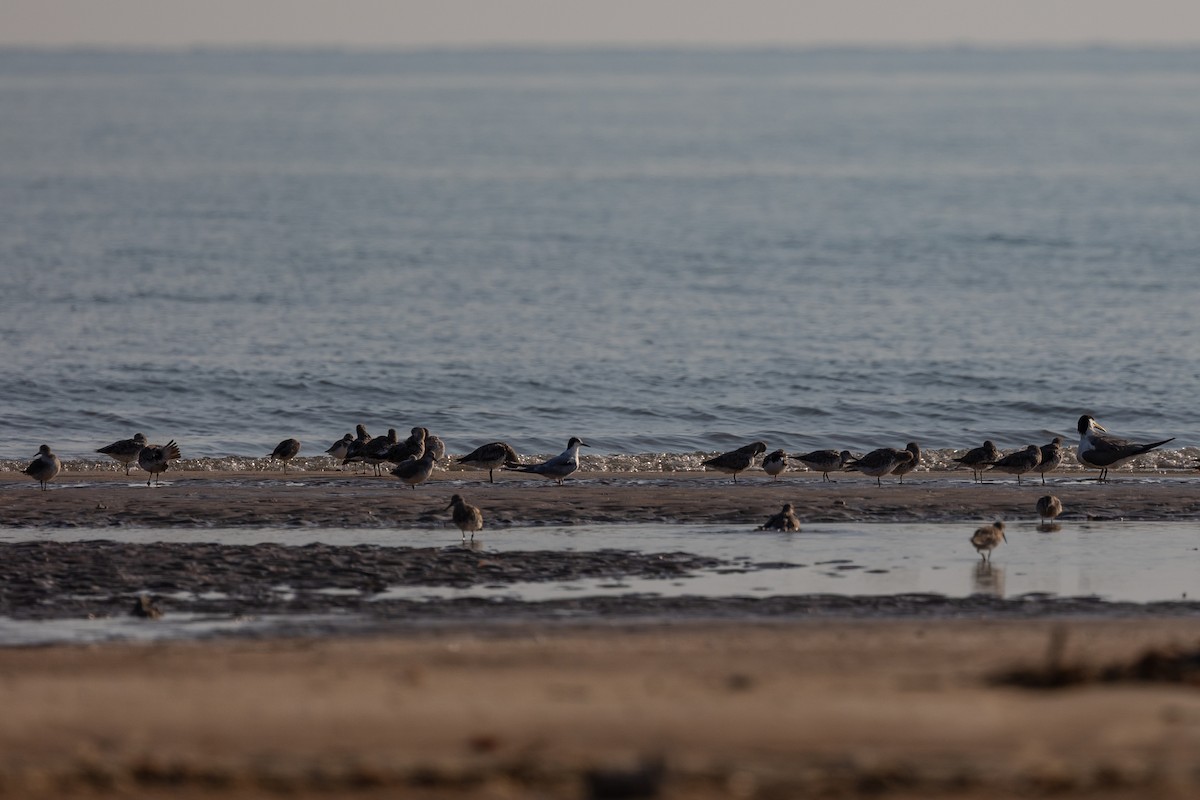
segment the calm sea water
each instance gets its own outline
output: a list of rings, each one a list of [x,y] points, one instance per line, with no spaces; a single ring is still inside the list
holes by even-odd
[[[1078,414],[1089,411],[1115,432],[1195,444],[1200,286],[1200,51],[1095,51],[448,52],[396,53],[272,52],[106,53],[0,51],[0,457],[27,460],[44,440],[68,458],[141,430],[153,440],[178,439],[188,458],[263,453],[287,435],[302,438],[311,455],[362,421],[374,432],[425,424],[457,452],[503,437],[523,452],[556,452],[575,434],[601,453],[693,452],[764,438],[773,447],[973,446],[988,436],[1004,448],[1072,433]]]

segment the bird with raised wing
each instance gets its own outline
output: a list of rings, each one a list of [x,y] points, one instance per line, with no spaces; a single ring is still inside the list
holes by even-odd
[[[148,444],[140,451],[138,458],[138,465],[150,474],[146,485],[151,486],[151,479],[157,485],[161,482],[158,476],[169,468],[170,462],[181,458],[181,453],[175,441],[171,440],[164,446]]]

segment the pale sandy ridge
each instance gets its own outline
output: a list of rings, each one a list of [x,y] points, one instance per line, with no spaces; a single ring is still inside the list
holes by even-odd
[[[585,797],[589,771],[662,764],[659,797],[997,797],[1053,794],[1062,797],[1187,797],[1200,790],[1200,696],[1193,687],[1123,684],[1047,692],[995,687],[990,678],[1010,666],[1043,662],[1054,629],[1067,630],[1064,660],[1099,663],[1132,658],[1145,647],[1197,641],[1195,619],[892,622],[823,620],[762,623],[568,627],[544,625],[433,632],[399,637],[0,650],[0,787],[13,796],[195,796],[233,798],[288,795],[307,797],[415,796],[420,797]]]

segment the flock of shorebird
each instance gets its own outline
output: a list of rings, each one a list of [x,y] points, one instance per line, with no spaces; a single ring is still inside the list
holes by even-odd
[[[429,479],[438,460],[446,455],[443,441],[423,427],[413,427],[408,438],[400,440],[394,428],[382,437],[371,437],[363,425],[357,425],[355,434],[348,433],[324,451],[344,464],[361,463],[372,468],[379,477],[384,463],[395,464],[389,473],[413,488]],[[822,474],[822,481],[831,480],[828,473],[838,470],[857,471],[880,480],[888,474],[902,478],[917,467],[921,457],[920,445],[910,441],[904,449],[879,448],[857,458],[846,450],[820,450],[793,456],[780,449],[763,456],[762,469],[775,479],[787,468],[789,457]],[[467,467],[488,470],[490,483],[496,468],[540,475],[560,484],[579,469],[579,448],[588,445],[579,438],[571,436],[563,453],[540,463],[522,464],[515,450],[502,440],[483,445],[455,461]],[[1032,445],[1004,456],[990,440],[953,460],[970,469],[976,482],[983,482],[983,472],[989,469],[1015,475],[1019,485],[1023,474],[1040,471],[1042,479],[1062,463],[1061,436],[1044,446]],[[1088,414],[1078,418],[1079,443],[1077,457],[1081,464],[1100,470],[1097,481],[1107,481],[1108,471],[1173,440],[1139,443],[1112,436]],[[150,444],[142,433],[96,450],[124,465],[127,476],[134,462],[149,474],[148,486],[182,455],[174,439],[165,445]],[[750,468],[767,449],[766,443],[758,441],[703,461],[703,465],[734,476]],[[37,481],[42,489],[61,472],[61,462],[48,445],[41,445],[37,457],[22,471]],[[464,537],[483,528],[482,512],[455,494],[447,507]],[[1005,537],[1002,521],[976,531],[971,540],[984,559]],[[791,504],[786,504],[781,512],[771,517],[760,529],[799,530],[799,521]],[[290,461],[298,455],[302,443],[294,438],[285,439],[266,457],[281,461],[285,475]],[[1037,501],[1041,519],[1057,517],[1063,511],[1058,499],[1048,495]]]

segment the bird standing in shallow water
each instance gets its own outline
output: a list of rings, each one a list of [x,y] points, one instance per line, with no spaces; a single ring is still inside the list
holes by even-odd
[[[44,444],[39,447],[38,454],[34,459],[22,472],[39,482],[40,487],[43,491],[47,490],[47,484],[57,476],[61,470],[61,461],[51,450],[49,445]]]
[[[758,530],[800,531],[800,523],[798,518],[794,512],[794,506],[790,503],[785,503],[781,511],[771,517],[758,528]]]
[[[301,447],[301,443],[298,439],[290,438],[282,441],[278,444],[268,458],[279,460],[283,463],[283,471],[285,475],[287,474],[288,462],[298,454]]]
[[[494,483],[494,469],[502,466],[511,465],[519,466],[520,463],[517,454],[513,448],[505,442],[497,441],[480,446],[468,454],[457,459],[457,463],[478,469],[487,469],[489,473],[489,483]]]
[[[169,468],[169,462],[181,458],[181,453],[175,441],[171,440],[167,445],[162,446],[147,444],[138,455],[139,466],[151,475],[147,482],[147,486],[151,485],[151,480],[155,480],[156,486],[160,481],[157,476]]]
[[[757,441],[732,451],[721,454],[702,462],[703,466],[708,466],[725,473],[733,473],[733,482],[737,484],[737,475],[751,466],[757,456],[765,452],[767,448],[765,442]]]
[[[141,450],[147,443],[145,435],[137,432],[131,439],[120,440],[95,451],[109,456],[125,467],[126,476],[130,474],[131,463],[136,462]]]
[[[1152,443],[1142,444],[1119,438],[1111,435],[1089,415],[1082,415],[1079,420],[1077,426],[1080,436],[1077,457],[1082,464],[1101,470],[1097,482],[1107,482],[1109,469],[1120,466],[1138,456],[1172,441],[1174,437]]]
[[[1036,470],[1041,461],[1041,449],[1035,445],[1030,445],[1023,450],[1005,456],[992,465],[991,469],[1016,475],[1020,486],[1022,474]]]
[[[1002,521],[997,521],[990,525],[976,529],[970,540],[971,543],[984,560],[990,561],[990,554],[1002,541],[1006,542],[1005,525]]]
[[[762,464],[762,469],[776,481],[779,475],[787,468],[787,456],[784,450],[778,449],[764,457]]]
[[[1056,497],[1052,495],[1045,495],[1037,500],[1036,507],[1041,522],[1045,523],[1048,520],[1052,521],[1063,513],[1063,507],[1061,501]]]
[[[483,518],[481,510],[477,507],[468,503],[459,494],[454,494],[446,508],[447,509],[453,508],[452,517],[454,524],[459,528],[465,541],[466,535],[469,531],[473,542],[475,532],[483,529]]]
[[[1000,458],[1000,454],[992,441],[986,440],[981,447],[973,448],[961,457],[953,460],[961,465],[971,469],[976,483],[983,483],[983,468],[992,465]]]

